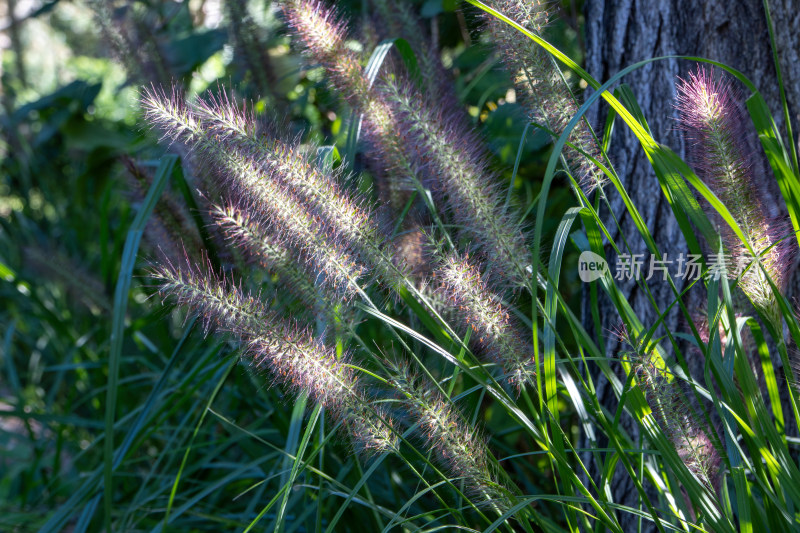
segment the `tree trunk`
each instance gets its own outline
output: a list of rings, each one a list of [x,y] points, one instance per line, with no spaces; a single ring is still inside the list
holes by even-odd
[[[760,0],[710,0],[706,2],[686,2],[682,0],[586,0],[585,11],[586,16],[587,70],[602,83],[627,66],[648,58],[671,55],[700,56],[719,61],[743,72],[762,92],[781,130],[786,133],[764,7]],[[668,204],[661,193],[656,178],[633,134],[618,121],[609,156],[660,249],[673,257],[689,251]],[[676,113],[674,109],[676,76],[685,77],[695,62],[671,59],[651,63],[621,80],[631,86],[657,140],[669,146],[686,159],[685,145],[676,129]],[[796,121],[800,100],[800,16],[792,6],[795,0],[769,0],[792,121]],[[618,195],[609,189],[610,202],[621,223],[621,233],[608,219],[607,226],[616,241],[624,233],[635,253],[649,254]],[[646,296],[633,282],[619,285],[647,328],[656,321],[657,316]],[[764,157],[754,165],[757,176],[762,176],[767,195],[764,204],[772,206],[774,216],[785,210],[776,182]],[[638,507],[638,495],[626,472],[618,470],[614,491],[618,503]],[[600,304],[603,332],[613,329],[619,319],[614,307],[605,298]],[[667,283],[649,283],[659,307],[663,309],[675,299]],[[606,380],[598,378],[598,395],[605,405],[616,407],[617,401]],[[688,296],[687,307],[696,310],[706,299],[704,291],[697,286]],[[668,316],[664,325],[674,332],[682,327],[677,306]],[[589,118],[594,126],[602,126],[607,110],[595,106]],[[607,337],[606,354],[613,359],[620,351],[617,339]],[[624,531],[635,530],[636,519],[632,514],[620,513]],[[754,154],[763,154],[754,132],[747,140]],[[632,436],[638,437],[637,424],[630,418],[623,423]],[[702,360],[689,365],[700,369],[702,378]],[[607,247],[608,258],[613,265],[615,258]],[[591,320],[590,314],[585,312],[587,322]]]

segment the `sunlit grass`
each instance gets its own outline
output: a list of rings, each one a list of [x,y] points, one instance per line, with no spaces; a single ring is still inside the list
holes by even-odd
[[[424,31],[399,41],[367,25],[362,36],[324,4],[298,0],[291,5],[334,25],[316,27],[304,58],[291,49],[306,31],[294,13],[293,35],[275,31],[281,20],[259,14],[253,19],[293,72],[256,76],[234,50],[203,50],[177,61],[165,43],[198,29],[187,4],[168,14],[183,32],[163,26],[164,58],[147,58],[130,80],[145,81],[143,117],[113,109],[119,73],[105,59],[74,62],[84,77],[104,82],[103,90],[80,84],[32,103],[24,115],[1,117],[9,125],[0,203],[0,354],[0,529],[15,531],[240,530],[321,531],[623,531],[627,516],[660,531],[792,531],[800,508],[795,360],[800,328],[780,275],[789,268],[774,247],[797,248],[789,223],[766,247],[753,228],[739,163],[712,158],[701,168],[690,167],[652,133],[630,87],[609,91],[624,75],[661,58],[630,66],[610,80],[595,80],[547,40],[547,28],[518,15],[515,2],[470,2],[487,12],[503,39],[518,52],[535,54],[535,67],[524,75],[526,54],[513,59],[509,76],[492,61],[472,63],[463,41],[446,51],[448,65],[457,67],[456,90],[423,52]],[[686,327],[656,337],[661,321],[647,322],[627,302],[613,268],[585,287],[577,279],[575,255],[590,251],[607,260],[628,252],[639,238],[654,258],[675,254],[660,248],[606,154],[611,124],[632,130],[653,165],[652,193],[666,195],[689,251],[702,257],[702,273],[711,271],[711,255],[732,250],[761,257],[741,276],[703,277],[690,287],[675,275],[634,280],[646,295],[662,282],[673,292],[666,302],[652,299],[653,317],[677,307]],[[799,176],[792,140],[781,137],[755,84],[722,64],[706,72],[744,87],[746,101],[727,99],[713,114],[744,105],[737,133],[756,128],[796,227]],[[619,331],[586,330],[585,314],[598,319],[600,297],[613,302]],[[146,190],[138,196],[124,191],[120,154],[131,154]],[[164,68],[186,65],[175,88],[141,77],[154,59]],[[592,132],[582,116],[603,100],[614,110],[602,131]],[[598,90],[581,106],[563,80],[576,78]],[[722,192],[708,176],[715,164],[736,170]],[[415,30],[412,10],[384,24],[402,33]],[[681,298],[686,290],[705,293],[704,309],[687,309]],[[558,90],[559,116],[547,115],[543,90]],[[293,90],[289,98],[260,85],[274,75]],[[607,353],[603,339],[614,333],[626,342],[623,353]],[[612,239],[623,216],[634,221],[637,233]],[[625,205],[610,221],[597,213],[617,198]],[[602,405],[596,389],[602,376],[613,391]],[[629,477],[636,495],[620,492],[617,476]],[[622,430],[622,417],[636,421],[640,436]],[[703,358],[702,375],[690,375],[690,358]],[[164,205],[193,235],[166,220]],[[460,16],[442,13],[459,36]],[[130,12],[114,24],[136,24]],[[521,95],[545,75],[548,82]],[[727,151],[728,131],[716,143]],[[374,11],[392,16],[383,2]]]

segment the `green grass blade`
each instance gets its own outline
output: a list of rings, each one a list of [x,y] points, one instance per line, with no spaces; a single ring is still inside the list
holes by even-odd
[[[773,22],[770,11],[769,0],[763,0],[763,6],[768,28],[770,41],[770,45],[773,55],[773,62],[779,90],[789,145],[793,164],[794,174],[800,176],[800,164],[798,160],[797,148],[794,143],[794,138],[792,126],[792,119],[790,115],[788,103],[785,90],[785,86],[782,74],[780,59],[778,47],[775,35]]]
[[[108,385],[105,409],[104,476],[104,521],[106,530],[111,532],[111,518],[113,498],[113,485],[112,481],[114,441],[113,431],[117,400],[119,373],[129,291],[138,249],[146,223],[167,183],[177,161],[177,156],[167,155],[162,158],[150,189],[147,194],[139,211],[136,216],[128,233],[123,254],[120,272],[115,291],[112,318],[112,330],[109,354],[108,373]]]
[[[292,493],[291,489],[295,482],[309,441],[320,415],[321,405],[315,405],[310,417],[310,422],[306,426],[298,448],[297,438],[302,427],[307,397],[303,395],[294,405],[289,435],[287,442],[287,455],[294,457],[289,474],[281,484],[286,486],[283,499],[278,509],[274,529],[276,533],[282,532],[285,516],[290,494]],[[256,523],[255,521],[248,526],[247,531],[251,530]]]
[[[189,445],[183,455],[179,469],[172,484],[166,509],[164,519],[161,525],[164,529],[170,522],[170,516],[179,484],[187,464],[188,458],[193,448],[194,442],[212,405],[230,373],[237,364],[237,360],[233,359],[223,370],[205,406],[192,434]]]

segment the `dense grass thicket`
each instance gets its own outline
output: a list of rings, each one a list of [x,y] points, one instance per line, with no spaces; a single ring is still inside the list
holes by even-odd
[[[529,0],[428,0],[421,2],[294,0],[154,1],[68,0],[38,3],[7,2],[2,69],[0,220],[0,531],[615,531],[708,531],[794,531],[800,516],[797,359],[800,330],[794,302],[787,300],[800,231],[800,168],[791,126],[778,130],[755,81],[709,59],[674,81],[677,124],[689,148],[686,163],[652,131],[623,75],[643,64],[598,81],[580,67],[580,5]],[[661,250],[622,181],[665,195],[684,240]],[[614,129],[632,130],[653,168],[649,182],[621,180],[609,155]],[[619,284],[629,278],[647,295],[656,284],[667,284],[674,295],[643,318],[628,304]],[[613,302],[615,331],[601,329],[600,300]],[[762,183],[776,179],[786,205],[771,205]],[[639,233],[614,239],[622,218],[633,220]],[[583,117],[591,106],[602,106],[605,124],[591,124]],[[682,328],[664,328],[663,317],[677,307]],[[758,135],[764,153],[750,154],[743,139]],[[624,350],[614,354],[604,347],[611,334],[623,340]],[[688,292],[703,294],[703,309],[686,308]],[[634,238],[647,244],[648,258],[630,255]],[[774,175],[758,175],[758,158],[766,158]],[[620,491],[620,476],[632,481],[636,496]],[[626,212],[611,212],[611,198],[623,198]],[[614,394],[597,397],[600,381]]]

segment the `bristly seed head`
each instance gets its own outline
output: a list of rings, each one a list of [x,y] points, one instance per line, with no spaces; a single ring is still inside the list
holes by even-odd
[[[347,32],[344,24],[340,21],[335,9],[324,6],[322,2],[315,0],[287,0],[282,7],[285,17],[297,40],[304,44],[312,62],[324,67],[333,86],[352,107],[362,115],[363,138],[370,147],[366,154],[382,179],[387,182],[380,189],[393,212],[400,213],[409,199],[414,187],[413,177],[418,173],[416,162],[410,158],[397,134],[397,125],[393,110],[382,94],[373,86],[366,74],[357,54],[345,46]]]
[[[496,482],[488,457],[489,453],[486,444],[474,428],[467,425],[455,407],[434,388],[425,382],[404,363],[399,364],[389,363],[388,366],[394,371],[390,383],[398,392],[399,399],[408,417],[408,424],[416,424],[440,462],[457,478],[464,480],[469,493],[502,509],[507,508],[508,504],[506,490]]]
[[[232,153],[239,153],[256,167],[262,175],[271,179],[289,191],[313,215],[319,233],[328,236],[351,254],[360,258],[361,262],[376,270],[378,275],[385,280],[397,283],[395,269],[391,268],[391,260],[382,250],[384,242],[372,211],[364,200],[345,191],[333,176],[328,175],[295,146],[276,139],[262,139],[257,137],[250,117],[233,104],[223,90],[221,96],[208,99],[198,99],[193,108],[196,114],[213,133],[215,138],[223,148]]]
[[[785,218],[776,219],[769,217],[762,199],[764,195],[756,182],[748,152],[742,140],[746,130],[737,92],[728,80],[714,78],[712,70],[700,66],[685,79],[679,79],[677,86],[677,107],[680,128],[691,142],[689,150],[699,175],[728,209],[744,234],[746,242],[742,242],[730,227],[722,221],[722,241],[734,262],[727,268],[731,276],[741,275],[739,286],[757,309],[761,311],[777,330],[781,329],[782,317],[778,303],[766,276],[770,277],[779,290],[785,289],[787,268],[795,251],[791,228]]]
[[[211,215],[215,223],[234,246],[245,251],[250,257],[254,258],[271,274],[277,275],[280,285],[294,295],[309,313],[325,315],[331,325],[340,320],[354,321],[351,306],[339,306],[340,296],[326,284],[314,285],[316,274],[304,267],[300,254],[277,235],[269,230],[267,224],[253,216],[252,211],[246,205],[242,206],[240,202],[228,202],[223,205],[211,204]]]
[[[331,349],[314,340],[308,332],[297,328],[266,308],[260,299],[244,292],[240,287],[216,276],[209,270],[177,268],[169,264],[154,266],[151,275],[158,283],[161,296],[173,298],[181,305],[185,305],[202,317],[206,325],[236,335],[244,346],[247,358],[256,369],[268,368],[276,381],[295,390],[308,392],[313,399],[332,411],[350,431],[354,441],[363,450],[369,452],[381,452],[395,450],[395,437],[391,422],[381,409],[372,405],[346,357],[337,357],[335,349]]]
[[[508,284],[518,287],[528,285],[532,276],[530,269],[530,257],[518,219],[506,208],[498,185],[488,167],[488,160],[476,135],[463,129],[460,120],[453,119],[446,110],[438,109],[432,102],[420,101],[418,93],[410,86],[400,87],[392,82],[381,85],[382,92],[397,112],[399,133],[413,153],[423,154],[428,166],[426,185],[446,203],[453,218],[472,242],[473,250],[485,253],[497,280],[507,280]]]
[[[441,258],[433,276],[439,284],[440,293],[448,304],[452,315],[458,318],[463,328],[472,330],[471,339],[479,354],[500,365],[503,369],[506,382],[513,386],[518,393],[528,384],[533,383],[536,372],[532,346],[526,342],[512,318],[510,311],[502,302],[500,296],[492,292],[476,267],[469,262],[468,258],[462,258],[452,253]]]
[[[578,110],[574,97],[553,60],[543,48],[515,28],[494,16],[486,14],[487,28],[493,41],[503,54],[503,59],[514,78],[515,85],[532,120],[541,123],[557,135],[561,135]],[[592,159],[605,163],[604,157],[585,118],[581,119],[571,133],[568,139],[575,147],[565,146],[563,152],[568,167],[587,196],[595,189],[602,188],[607,181],[607,177]],[[487,3],[496,10],[532,33],[541,36],[550,16],[547,1],[539,0],[495,0]]]
[[[711,428],[704,428],[673,375],[665,366],[664,362],[654,349],[643,346],[629,335],[623,325],[618,333],[621,342],[628,344],[633,349],[622,354],[632,362],[632,371],[659,426],[675,448],[676,452],[689,471],[711,490],[718,491],[720,486],[722,459],[715,443],[719,443]]]
[[[303,252],[303,257],[324,275],[323,279],[346,298],[350,298],[362,291],[358,283],[365,270],[352,250],[352,245],[336,235],[329,235],[321,219],[300,202],[286,183],[292,181],[287,172],[308,173],[309,169],[305,162],[292,161],[297,165],[279,166],[267,172],[253,150],[239,143],[226,144],[198,115],[174,90],[172,96],[153,90],[146,93],[143,102],[149,122],[164,131],[165,136],[183,143],[200,154],[209,165],[218,169],[216,173],[222,181],[219,186],[231,196],[245,199],[249,209],[255,210],[258,218],[273,224],[283,240],[291,243]],[[224,123],[229,125],[229,135],[243,135],[250,131],[246,115],[241,115],[223,99],[221,107],[205,101],[202,112],[205,116],[213,114],[216,118],[214,124],[218,132]]]

